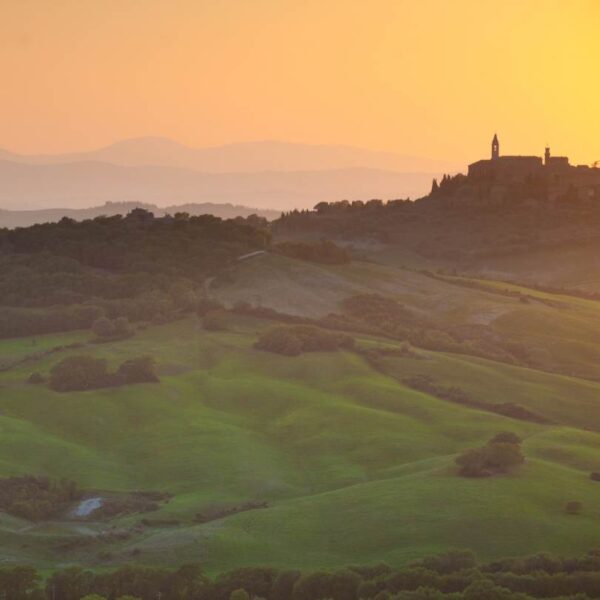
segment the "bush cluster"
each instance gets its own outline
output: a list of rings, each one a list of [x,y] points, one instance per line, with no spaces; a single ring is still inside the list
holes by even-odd
[[[116,372],[109,372],[106,360],[85,355],[77,355],[64,358],[52,368],[50,373],[49,386],[56,391],[64,392],[73,391],[82,391],[137,383],[158,382],[158,378],[155,372],[155,363],[153,358],[148,356],[137,357],[124,361],[118,368]]]
[[[136,491],[131,493],[104,498],[101,506],[94,511],[93,516],[94,519],[109,519],[127,514],[138,513],[145,513],[155,511],[160,508],[160,503],[170,500],[172,496],[168,492],[144,491]]]
[[[525,460],[520,447],[521,440],[516,434],[509,432],[502,432],[490,440],[484,447],[469,449],[456,458],[456,464],[460,467],[459,474],[465,477],[486,477],[508,472],[511,468],[524,464]]]
[[[39,476],[19,476],[0,479],[0,509],[12,515],[22,518],[35,521],[55,517],[65,510],[69,504],[80,497],[81,493],[75,482],[63,479],[57,480]]]
[[[291,326],[278,326],[267,330],[261,334],[255,344],[255,348],[288,356],[296,356],[304,352],[327,351],[334,351],[342,349],[351,349],[354,345],[354,339],[346,334],[324,330],[310,325],[295,325]]]

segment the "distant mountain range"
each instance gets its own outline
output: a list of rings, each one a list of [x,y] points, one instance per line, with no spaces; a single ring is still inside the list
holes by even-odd
[[[159,218],[168,214],[173,215],[178,212],[186,212],[191,215],[211,214],[226,219],[238,217],[245,217],[254,214],[272,221],[280,216],[280,211],[265,209],[255,209],[243,206],[229,204],[199,203],[161,207],[151,204],[135,202],[108,202],[103,205],[86,208],[57,208],[34,210],[6,210],[0,209],[0,228],[28,227],[35,224],[56,222],[65,217],[80,221],[101,216],[125,215],[136,208],[142,208],[151,212]]]
[[[100,149],[86,152],[52,155],[21,155],[0,149],[0,159],[25,164],[55,164],[81,162],[103,162],[123,166],[152,166],[175,167],[211,173],[239,173],[269,171],[314,171],[362,168],[403,172],[443,172],[456,170],[457,166],[448,162],[339,145],[314,145],[273,141],[249,142],[202,148],[192,148],[167,138],[155,137],[145,137],[121,141]]]
[[[428,193],[432,177],[458,169],[449,163],[343,146],[308,145],[279,142],[258,142],[194,149],[165,138],[140,138],[120,142],[94,151],[68,154],[26,156],[0,150],[0,208],[18,210],[62,207],[81,208],[112,202],[145,202],[161,206],[186,203],[226,203],[275,209],[308,208],[323,200],[418,197]]]

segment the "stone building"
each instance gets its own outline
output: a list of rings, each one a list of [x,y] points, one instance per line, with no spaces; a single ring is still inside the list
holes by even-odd
[[[493,136],[491,151],[491,158],[478,161],[469,165],[468,170],[469,179],[473,182],[484,181],[503,187],[510,187],[521,184],[544,189],[546,197],[551,200],[562,199],[600,199],[600,168],[583,165],[574,166],[570,165],[568,157],[558,156],[552,156],[549,147],[545,149],[544,159],[538,156],[504,156],[500,154],[500,145],[497,135]]]

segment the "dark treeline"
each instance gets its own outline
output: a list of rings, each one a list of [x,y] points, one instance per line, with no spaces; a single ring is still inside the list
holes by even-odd
[[[437,384],[430,376],[423,374],[412,377],[403,378],[402,383],[414,389],[425,392],[441,399],[478,409],[485,410],[509,417],[526,421],[541,423],[551,423],[549,419],[513,402],[495,403],[489,403],[473,398],[461,388],[456,386],[445,386]],[[375,356],[369,356],[371,363],[378,358]]]
[[[193,310],[205,277],[226,265],[242,253],[267,247],[270,242],[270,232],[258,222],[239,219],[225,221],[209,215],[194,217],[184,214],[158,219],[145,210],[137,209],[126,216],[101,217],[81,222],[65,218],[59,222],[12,230],[0,230],[0,268],[2,275],[0,282],[0,337],[13,337],[87,328],[102,317],[113,319],[124,317],[132,321],[164,320],[181,311]]]
[[[210,578],[203,573],[199,565],[187,565],[175,570],[137,566],[126,566],[111,572],[95,572],[75,567],[57,571],[43,581],[35,569],[27,567],[4,567],[0,569],[0,592],[6,600],[79,600],[91,595],[109,600],[116,600],[126,596],[147,600],[240,600],[254,599],[277,600],[525,600],[536,598],[583,600],[600,597],[600,551],[595,550],[582,557],[565,559],[542,554],[524,558],[508,559],[478,565],[471,552],[457,551],[423,559],[403,568],[395,569],[385,564],[354,566],[332,571],[279,570],[266,567],[244,567]]]
[[[173,218],[156,218],[150,213],[142,209],[136,209],[124,217],[118,215],[79,222],[65,218],[58,223],[38,225],[27,228],[0,231],[0,247],[4,253],[29,254],[44,253],[73,260],[79,264],[111,272],[132,273],[169,273],[183,275],[201,275],[214,266],[219,266],[228,255],[249,247],[265,247],[269,242],[269,232],[234,220],[224,220],[208,215],[192,217],[186,214],[178,214]],[[215,243],[224,244],[221,248],[215,250]]]
[[[109,371],[107,360],[85,355],[72,355],[63,359],[54,366],[50,372],[49,385],[51,389],[62,392],[91,390],[140,383],[157,383],[159,380],[155,372],[155,360],[149,356],[141,356],[128,359],[121,363],[115,372]],[[30,383],[43,383],[44,377],[34,379],[30,378]]]
[[[354,339],[346,334],[342,333],[329,331],[310,325],[293,325],[289,326],[278,326],[267,330],[260,335],[254,346],[257,349],[290,356],[296,356],[304,352],[333,351],[340,349],[352,349],[354,345]]]
[[[389,200],[321,202],[311,210],[287,212],[271,226],[277,236],[305,234],[352,240],[367,239],[385,243],[393,243],[427,258],[466,269],[490,258],[550,249],[589,246],[591,251],[597,251],[600,243],[597,233],[600,222],[600,202],[592,198],[565,197],[551,201],[529,185],[508,186],[499,194],[495,182],[482,180],[474,181],[462,174],[452,177],[446,176],[429,196],[415,201],[403,200]]]

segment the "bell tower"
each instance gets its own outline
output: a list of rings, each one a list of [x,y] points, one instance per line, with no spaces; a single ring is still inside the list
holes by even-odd
[[[495,134],[492,141],[492,145],[491,156],[492,160],[495,160],[499,158],[499,141],[497,135],[498,134]]]

